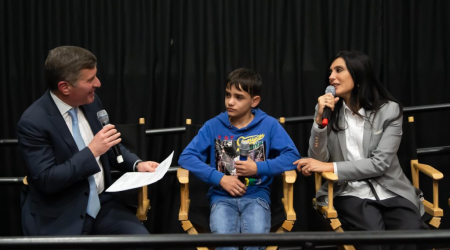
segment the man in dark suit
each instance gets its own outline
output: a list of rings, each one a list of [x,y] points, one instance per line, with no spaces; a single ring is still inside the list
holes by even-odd
[[[98,234],[149,234],[146,229],[129,209],[115,201],[110,194],[104,192],[111,183],[111,167],[127,172],[135,171],[144,172],[153,172],[159,163],[148,161],[144,162],[120,144],[120,135],[112,124],[102,127],[97,118],[97,112],[102,109],[100,101],[94,91],[102,85],[96,76],[97,70],[97,59],[92,53],[83,48],[71,46],[61,46],[50,51],[45,63],[45,75],[49,90],[24,112],[18,124],[19,146],[26,162],[28,173],[28,185],[24,193],[22,208],[22,224],[25,235],[65,235]],[[119,164],[110,148],[117,144],[121,149],[124,161]]]

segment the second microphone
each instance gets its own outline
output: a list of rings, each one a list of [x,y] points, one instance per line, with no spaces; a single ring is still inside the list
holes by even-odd
[[[330,117],[331,117],[331,109],[329,107],[325,107],[322,116],[322,127],[326,127],[328,125]],[[330,86],[327,87],[325,91],[325,94],[330,93],[334,96],[335,96],[336,90],[335,92],[335,87],[330,85]]]
[[[103,126],[110,124],[109,119],[109,117],[106,111],[105,110],[101,110],[97,112],[97,117],[100,122],[102,125]],[[117,145],[113,145],[112,148],[113,152],[116,157],[118,163],[122,163],[123,161],[123,159],[121,151],[119,146]]]

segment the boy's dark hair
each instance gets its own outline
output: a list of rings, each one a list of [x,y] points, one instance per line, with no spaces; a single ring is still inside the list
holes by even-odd
[[[246,68],[240,68],[233,71],[229,74],[228,79],[226,86],[226,89],[230,89],[233,85],[237,89],[241,89],[249,93],[251,97],[258,96],[260,95],[262,84],[262,80],[260,75],[254,71]]]
[[[96,67],[97,63],[97,59],[94,54],[84,48],[72,46],[60,46],[50,51],[45,62],[45,76],[46,82],[50,90],[56,90],[58,82],[62,81],[66,81],[73,85],[75,85],[78,79],[80,71],[83,69],[92,69]]]

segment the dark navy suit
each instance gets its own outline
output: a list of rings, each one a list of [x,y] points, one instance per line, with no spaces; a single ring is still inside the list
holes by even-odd
[[[28,173],[27,179],[29,184],[23,192],[22,203],[22,221],[24,235],[80,235],[83,229],[89,195],[89,183],[87,177],[100,171],[99,166],[93,154],[87,147],[79,151],[72,135],[67,125],[52,98],[48,90],[44,95],[30,106],[23,114],[18,124],[18,132],[19,146],[26,162]],[[125,172],[131,172],[134,164],[139,158],[120,145],[124,160],[124,162],[118,165],[111,150],[100,157],[104,171],[105,190],[112,184],[110,171],[112,167]],[[100,99],[96,95],[93,103],[80,106],[95,136],[102,127],[96,116],[97,111],[102,109]],[[102,214],[102,210],[106,209],[103,205],[98,217]],[[132,215],[131,211],[122,211],[118,213],[127,212]]]

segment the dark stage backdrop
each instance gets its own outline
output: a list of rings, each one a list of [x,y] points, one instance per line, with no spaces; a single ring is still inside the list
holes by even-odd
[[[449,80],[450,76],[450,1],[335,0],[311,1],[263,0],[109,0],[48,0],[44,1],[0,0],[0,55],[1,121],[0,138],[16,138],[16,125],[23,111],[47,90],[43,77],[43,64],[49,50],[59,45],[75,45],[90,49],[98,58],[98,75],[103,87],[97,91],[113,123],[136,123],[139,117],[145,117],[148,128],[182,127],[186,118],[191,118],[195,124],[201,124],[224,110],[224,86],[228,72],[239,67],[254,68],[263,77],[262,109],[274,117],[286,117],[312,115],[318,96],[323,94],[327,83],[329,59],[339,51],[355,49],[368,53],[383,84],[406,106],[448,103],[450,94]],[[151,187],[152,208],[147,226],[152,233],[177,233],[182,231],[177,220],[179,201],[179,187],[174,176],[168,176]],[[449,145],[449,133],[450,111],[418,115],[419,147]],[[295,207],[298,218],[294,231],[325,230],[310,205],[313,194],[313,179],[300,176],[295,186]],[[20,216],[20,186],[0,186],[0,235],[21,235]],[[150,160],[161,161],[174,149],[177,157],[184,147],[182,135],[148,137]],[[16,146],[2,146],[0,150],[0,176],[24,176],[26,171]],[[302,155],[306,155],[311,124],[286,126]],[[435,166],[450,177],[449,156],[425,158],[425,162]],[[440,205],[448,213],[447,199],[450,195],[450,184],[445,180],[441,184]],[[450,228],[450,215],[443,219],[442,228]],[[409,171],[405,155],[401,154],[405,172]],[[172,165],[178,165],[176,156]]]

